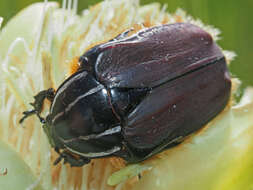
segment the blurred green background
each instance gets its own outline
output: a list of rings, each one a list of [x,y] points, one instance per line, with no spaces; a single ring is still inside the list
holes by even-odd
[[[252,85],[253,87],[253,60],[252,62],[253,54],[253,23],[251,19],[253,18],[253,0],[180,0],[155,0],[159,2],[168,4],[168,11],[171,12],[175,11],[178,7],[183,8],[189,14],[196,18],[200,18],[204,23],[212,25],[219,28],[222,32],[221,37],[223,38],[218,42],[223,49],[232,50],[238,55],[230,67],[230,70],[234,76],[239,77],[243,82],[243,86]],[[13,16],[24,7],[25,7],[34,2],[40,2],[37,0],[0,0],[0,16],[4,17],[4,24]],[[79,0],[79,11],[100,1],[98,0]],[[145,4],[156,1],[151,0],[140,0],[141,4]]]

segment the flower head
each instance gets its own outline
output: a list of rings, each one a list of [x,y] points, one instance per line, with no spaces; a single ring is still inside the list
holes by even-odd
[[[166,13],[166,6],[162,7],[157,3],[140,6],[138,1],[132,0],[106,0],[88,9],[83,11],[81,15],[77,15],[77,1],[63,2],[63,7],[59,8],[59,4],[52,2],[36,3],[23,10],[4,27],[0,34],[0,60],[1,64],[0,89],[0,156],[0,170],[5,175],[0,175],[0,183],[7,185],[5,189],[12,187],[16,189],[103,189],[184,189],[187,185],[187,189],[246,189],[253,185],[249,179],[252,175],[250,168],[253,162],[252,152],[253,122],[253,92],[251,88],[246,91],[241,101],[237,104],[230,103],[225,110],[198,133],[194,135],[181,145],[157,155],[146,161],[138,164],[125,167],[124,163],[119,159],[113,158],[92,160],[90,164],[80,168],[72,168],[61,163],[56,166],[52,165],[57,155],[51,147],[39,121],[36,117],[28,119],[21,127],[18,122],[22,115],[22,111],[30,109],[29,102],[33,102],[33,97],[38,91],[52,87],[56,89],[69,75],[75,71],[78,57],[91,47],[102,42],[108,41],[123,31],[132,27],[137,31],[143,28],[167,23],[188,22],[199,26],[210,33],[215,40],[219,39],[219,30],[203,24],[200,20],[196,20],[189,16],[181,9],[172,14]],[[234,54],[224,50],[228,63],[233,59]],[[239,80],[233,79],[234,93]],[[47,102],[43,114],[47,114],[49,105]],[[10,145],[15,150],[15,154],[6,144]],[[15,176],[15,183],[11,181]],[[139,180],[138,175],[143,176]],[[2,22],[0,17],[0,27]]]

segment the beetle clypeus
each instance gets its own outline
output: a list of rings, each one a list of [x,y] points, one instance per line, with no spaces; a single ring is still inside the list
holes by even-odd
[[[82,55],[79,60],[81,68],[61,84],[56,92],[52,89],[41,91],[35,97],[34,110],[24,112],[24,116],[20,121],[33,114],[37,115],[41,122],[52,146],[60,155],[55,164],[62,159],[72,166],[82,166],[94,158],[113,156],[118,156],[130,163],[142,161],[161,151],[179,144],[184,138],[202,127],[224,109],[230,96],[231,83],[224,55],[208,33],[196,26],[188,23],[175,23],[147,28],[129,36],[127,31],[106,43],[95,46]],[[50,112],[45,119],[40,115],[43,103],[46,98],[51,101]]]

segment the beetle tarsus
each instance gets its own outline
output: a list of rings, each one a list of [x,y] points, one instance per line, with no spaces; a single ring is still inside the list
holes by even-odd
[[[29,110],[31,111],[27,111],[23,112],[23,116],[24,115],[20,120],[19,123],[21,123],[28,117],[34,114],[36,114],[36,111],[34,110]]]
[[[42,111],[44,100],[47,99],[51,102],[52,102],[54,97],[55,91],[53,88],[49,88],[48,90],[44,90],[39,92],[38,94],[34,96],[35,101],[33,103],[29,103],[35,108],[32,110],[23,112],[23,116],[24,115],[20,120],[19,123],[21,123],[28,117],[32,115],[36,114],[40,121],[40,122],[44,124],[45,123],[45,119],[44,118],[40,116],[41,111]]]

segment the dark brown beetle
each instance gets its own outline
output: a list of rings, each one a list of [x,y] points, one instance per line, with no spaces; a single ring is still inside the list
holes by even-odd
[[[79,70],[62,83],[56,92],[52,89],[39,92],[35,97],[34,110],[24,112],[24,116],[20,122],[30,115],[37,114],[43,124],[44,129],[53,148],[58,152],[60,156],[56,163],[62,159],[74,166],[82,166],[94,158],[113,156],[123,157],[128,163],[139,162],[161,151],[179,144],[184,138],[202,127],[224,109],[230,97],[231,82],[225,59],[220,49],[209,34],[198,27],[187,23],[178,23],[152,27],[140,31],[135,34],[128,36],[129,31],[124,32],[111,41],[93,47],[80,57],[80,66]],[[45,119],[40,116],[43,102],[46,97],[52,102],[49,115]]]

